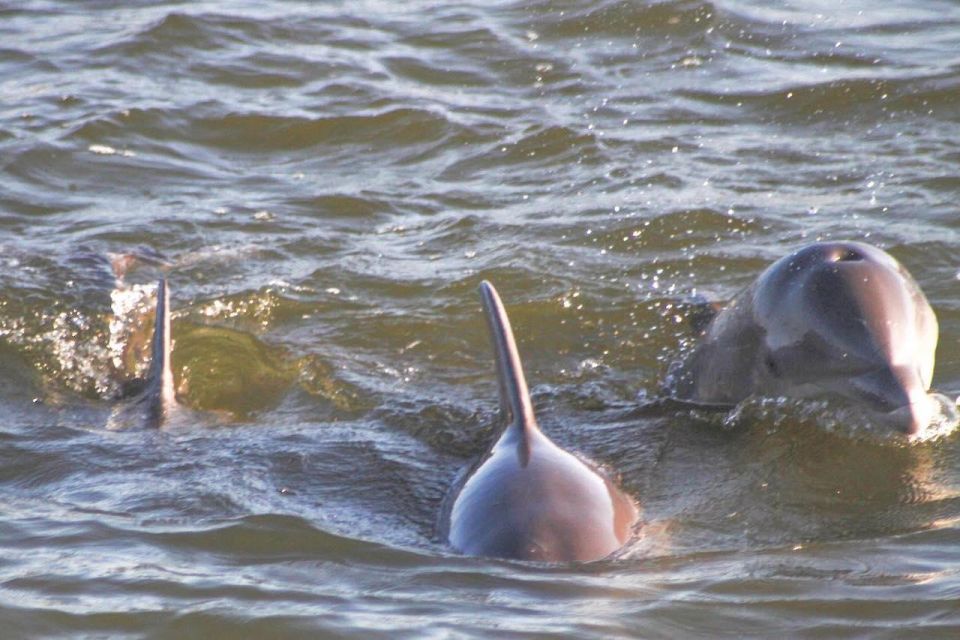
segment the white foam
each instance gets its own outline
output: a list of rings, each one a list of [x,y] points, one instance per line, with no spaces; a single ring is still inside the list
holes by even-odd
[[[953,433],[960,425],[960,411],[958,411],[958,403],[960,399],[953,400],[946,396],[938,393],[932,393],[928,395],[933,412],[926,428],[909,439],[914,442],[926,442],[945,437]]]
[[[127,150],[118,150],[108,145],[96,144],[88,146],[88,150],[93,153],[100,155],[119,155],[125,157],[132,157],[137,156],[135,152]]]
[[[134,324],[135,318],[140,314],[147,313],[152,306],[151,302],[155,299],[157,284],[137,285],[128,286],[117,286],[111,293],[111,304],[112,316],[109,323],[108,352],[114,367],[117,371],[122,371],[124,350],[129,340]]]

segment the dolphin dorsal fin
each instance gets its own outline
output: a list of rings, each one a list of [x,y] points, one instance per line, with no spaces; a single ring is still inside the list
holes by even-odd
[[[171,364],[171,349],[169,295],[166,279],[161,279],[158,284],[153,338],[151,344],[152,357],[145,381],[145,392],[149,418],[159,426],[176,402]]]
[[[526,437],[538,429],[533,408],[509,319],[497,292],[491,283],[483,281],[479,287],[494,350],[500,393],[501,410],[510,417],[509,430],[518,430]]]

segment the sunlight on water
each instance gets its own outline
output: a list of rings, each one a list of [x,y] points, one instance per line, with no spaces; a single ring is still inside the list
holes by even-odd
[[[134,339],[133,331],[144,324],[144,319],[149,317],[152,332],[152,319],[150,315],[156,304],[157,285],[126,285],[120,283],[111,292],[111,310],[112,314],[108,327],[108,348],[115,371],[126,372],[130,377],[142,375],[149,363],[144,356],[149,340],[145,333]]]
[[[954,400],[942,394],[935,393],[930,396],[936,407],[937,411],[927,428],[915,437],[917,441],[928,442],[948,437],[955,432],[960,423],[960,411],[958,411],[958,404],[960,398]]]
[[[877,3],[721,1],[520,0],[508,3],[128,3],[24,2],[5,4],[0,21],[0,233],[0,442],[0,617],[5,637],[650,637],[880,637],[956,635],[960,555],[960,443],[955,396],[960,393],[957,142],[960,138],[960,7],[941,0]],[[672,405],[660,398],[671,364],[696,344],[714,303],[728,302],[774,260],[818,238],[863,240],[885,248],[909,269],[938,315],[937,416],[916,443],[878,428],[875,418],[833,402],[750,399],[728,412]],[[615,472],[643,510],[637,540],[618,557],[583,565],[535,565],[458,557],[437,534],[438,513],[451,485],[499,433],[497,385],[476,287],[483,278],[495,283],[509,309],[540,422],[556,443]],[[175,382],[187,419],[169,430],[137,429],[116,398],[147,365],[157,279],[167,277],[172,297]]]

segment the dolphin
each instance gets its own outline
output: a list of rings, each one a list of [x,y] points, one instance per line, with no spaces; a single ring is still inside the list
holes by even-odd
[[[713,318],[696,348],[668,374],[667,391],[676,399],[704,405],[732,406],[750,396],[807,397],[840,396],[866,409],[881,423],[914,438],[926,428],[938,411],[937,394],[929,394],[938,335],[938,321],[924,294],[906,269],[885,251],[861,242],[822,242],[806,246],[775,262]]]
[[[132,388],[127,389],[126,394],[132,396],[128,402],[124,404],[120,412],[111,419],[111,423],[123,427],[138,422],[143,426],[149,428],[157,428],[163,426],[181,407],[176,401],[171,361],[171,331],[169,290],[166,279],[160,279],[157,286],[157,300],[154,317],[154,325],[151,343],[151,361],[145,377],[134,381]]]
[[[539,429],[507,313],[493,285],[485,281],[479,287],[494,349],[500,393],[501,412],[510,419],[501,435],[452,493],[452,505],[445,516],[447,538],[452,547],[465,554],[542,561],[587,561],[601,559],[620,549],[631,537],[638,515],[636,503],[599,469],[557,446]]]

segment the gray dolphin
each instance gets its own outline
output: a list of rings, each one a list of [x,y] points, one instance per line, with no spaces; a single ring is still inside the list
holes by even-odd
[[[121,406],[119,412],[112,417],[110,423],[121,429],[136,423],[149,428],[160,427],[181,409],[175,398],[174,382],[171,364],[171,341],[169,292],[166,280],[162,279],[158,282],[153,334],[151,342],[151,363],[144,378],[136,381],[133,389],[126,392],[133,397]]]
[[[773,263],[711,321],[693,352],[668,376],[668,388],[676,399],[712,405],[733,405],[750,396],[810,397],[837,394],[874,412],[879,421],[914,437],[923,430],[937,413],[938,401],[927,392],[931,384],[938,333],[937,318],[920,288],[901,264],[881,249],[860,242],[825,242],[809,245]]]
[[[158,426],[169,416],[177,405],[175,397],[171,358],[171,331],[169,293],[166,279],[162,279],[158,282],[157,295],[157,304],[155,313],[154,332],[151,345],[151,363],[146,376],[146,384],[143,394],[149,420]]]
[[[510,418],[502,434],[454,493],[446,525],[447,538],[454,548],[465,554],[545,561],[588,561],[603,558],[618,550],[629,540],[638,517],[638,510],[633,500],[600,471],[553,443],[538,427],[508,317],[496,290],[489,282],[482,282],[480,291],[494,348],[500,391],[501,411]]]

